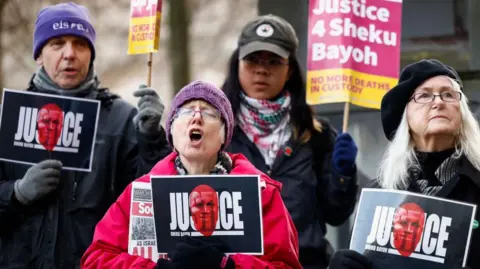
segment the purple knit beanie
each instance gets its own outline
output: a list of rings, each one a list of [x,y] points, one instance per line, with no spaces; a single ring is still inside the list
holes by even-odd
[[[225,125],[225,142],[222,148],[224,151],[229,145],[232,138],[234,126],[234,120],[232,108],[230,102],[224,93],[214,85],[210,83],[199,81],[194,81],[181,89],[172,100],[171,106],[166,123],[166,129],[167,139],[170,145],[173,147],[173,142],[171,138],[171,126],[178,109],[185,103],[194,100],[202,100],[208,103],[217,109],[220,113]]]
[[[34,29],[33,52],[34,59],[37,59],[40,54],[43,47],[51,38],[62,36],[70,35],[85,38],[89,43],[92,55],[91,58],[92,63],[95,58],[95,49],[94,45],[96,37],[96,34],[94,29],[90,22],[88,9],[84,6],[69,2],[70,3],[63,3],[46,7],[40,10],[37,15]]]

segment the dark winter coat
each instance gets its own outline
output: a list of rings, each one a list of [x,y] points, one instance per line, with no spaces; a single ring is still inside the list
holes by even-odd
[[[22,206],[14,197],[14,181],[23,177],[30,165],[0,162],[0,269],[50,268],[79,268],[80,259],[92,240],[95,227],[110,206],[129,183],[138,177],[150,171],[154,164],[170,152],[163,132],[156,141],[137,132],[132,120],[138,111],[135,107],[103,89],[98,92],[97,99],[102,101],[91,172],[62,171],[59,187],[55,192],[29,206]],[[37,91],[32,85],[29,90]]]
[[[450,179],[440,190],[435,196],[459,201],[473,204],[480,205],[480,173],[470,162],[464,155],[460,160],[458,171],[458,175]],[[478,254],[480,251],[480,228],[474,228],[472,234],[469,253],[467,263],[471,268],[480,268],[480,257]],[[412,192],[421,193],[420,189],[414,184],[410,184],[407,190]],[[477,208],[475,220],[480,221],[480,210]],[[377,182],[373,181],[369,187],[380,188]],[[412,178],[411,182],[415,181],[416,173],[411,173]]]
[[[263,157],[254,143],[252,143],[239,127],[235,129],[231,145],[227,151],[234,153],[241,153],[260,170],[264,172],[273,179],[279,181],[283,184],[282,197],[290,213],[299,235],[300,260],[304,268],[326,268],[329,260],[327,253],[328,243],[324,237],[327,232],[326,223],[336,226],[342,224],[352,214],[356,201],[356,194],[357,190],[356,177],[350,178],[341,176],[332,170],[331,159],[336,133],[327,121],[322,121],[323,131],[313,136],[309,143],[303,144],[291,139],[281,150],[271,169],[268,169]]]

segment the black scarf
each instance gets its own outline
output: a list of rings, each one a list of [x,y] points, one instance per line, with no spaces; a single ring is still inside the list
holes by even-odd
[[[455,153],[455,149],[450,149],[439,152],[416,152],[420,165],[420,170],[414,168],[411,172],[412,178],[414,180],[414,184],[420,189],[423,194],[434,196],[447,182],[458,174],[459,160],[459,156]]]

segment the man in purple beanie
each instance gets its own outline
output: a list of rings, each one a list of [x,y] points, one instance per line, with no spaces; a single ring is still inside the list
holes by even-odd
[[[81,256],[92,241],[95,226],[118,196],[132,180],[150,171],[153,165],[170,152],[164,131],[160,124],[164,106],[153,88],[140,87],[133,95],[140,98],[137,109],[106,89],[99,87],[99,81],[94,68],[96,32],[90,21],[88,8],[72,3],[63,3],[43,8],[38,13],[34,28],[33,47],[33,57],[39,67],[31,79],[27,91],[99,100],[101,104],[92,171],[88,172],[63,171],[61,161],[49,159],[32,166],[0,162],[0,268],[79,268]]]

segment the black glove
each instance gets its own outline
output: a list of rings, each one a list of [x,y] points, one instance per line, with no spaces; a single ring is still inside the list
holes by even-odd
[[[62,164],[61,161],[49,159],[36,164],[29,168],[23,178],[15,182],[14,187],[15,198],[21,203],[25,205],[30,204],[36,200],[41,198],[53,191],[57,188],[60,178],[60,172],[62,168]]]
[[[363,255],[355,251],[346,249],[348,250],[340,250],[335,252],[330,262],[329,269],[372,269],[372,263]]]
[[[133,121],[141,133],[149,135],[156,135],[160,134],[161,127],[160,123],[164,110],[164,105],[162,101],[156,92],[156,90],[152,88],[149,88],[145,85],[140,85],[138,90],[134,92],[134,97],[141,97],[138,103],[138,114],[134,117]]]
[[[155,269],[173,269],[174,267],[171,260],[166,260],[168,259],[159,258],[161,259],[158,259]]]
[[[182,237],[177,243],[174,252],[168,255],[172,260],[175,269],[188,269],[192,268],[203,269],[235,269],[235,264],[233,260],[225,255],[223,254],[229,250],[227,245],[220,240],[214,237],[201,237],[197,238],[189,237]]]

